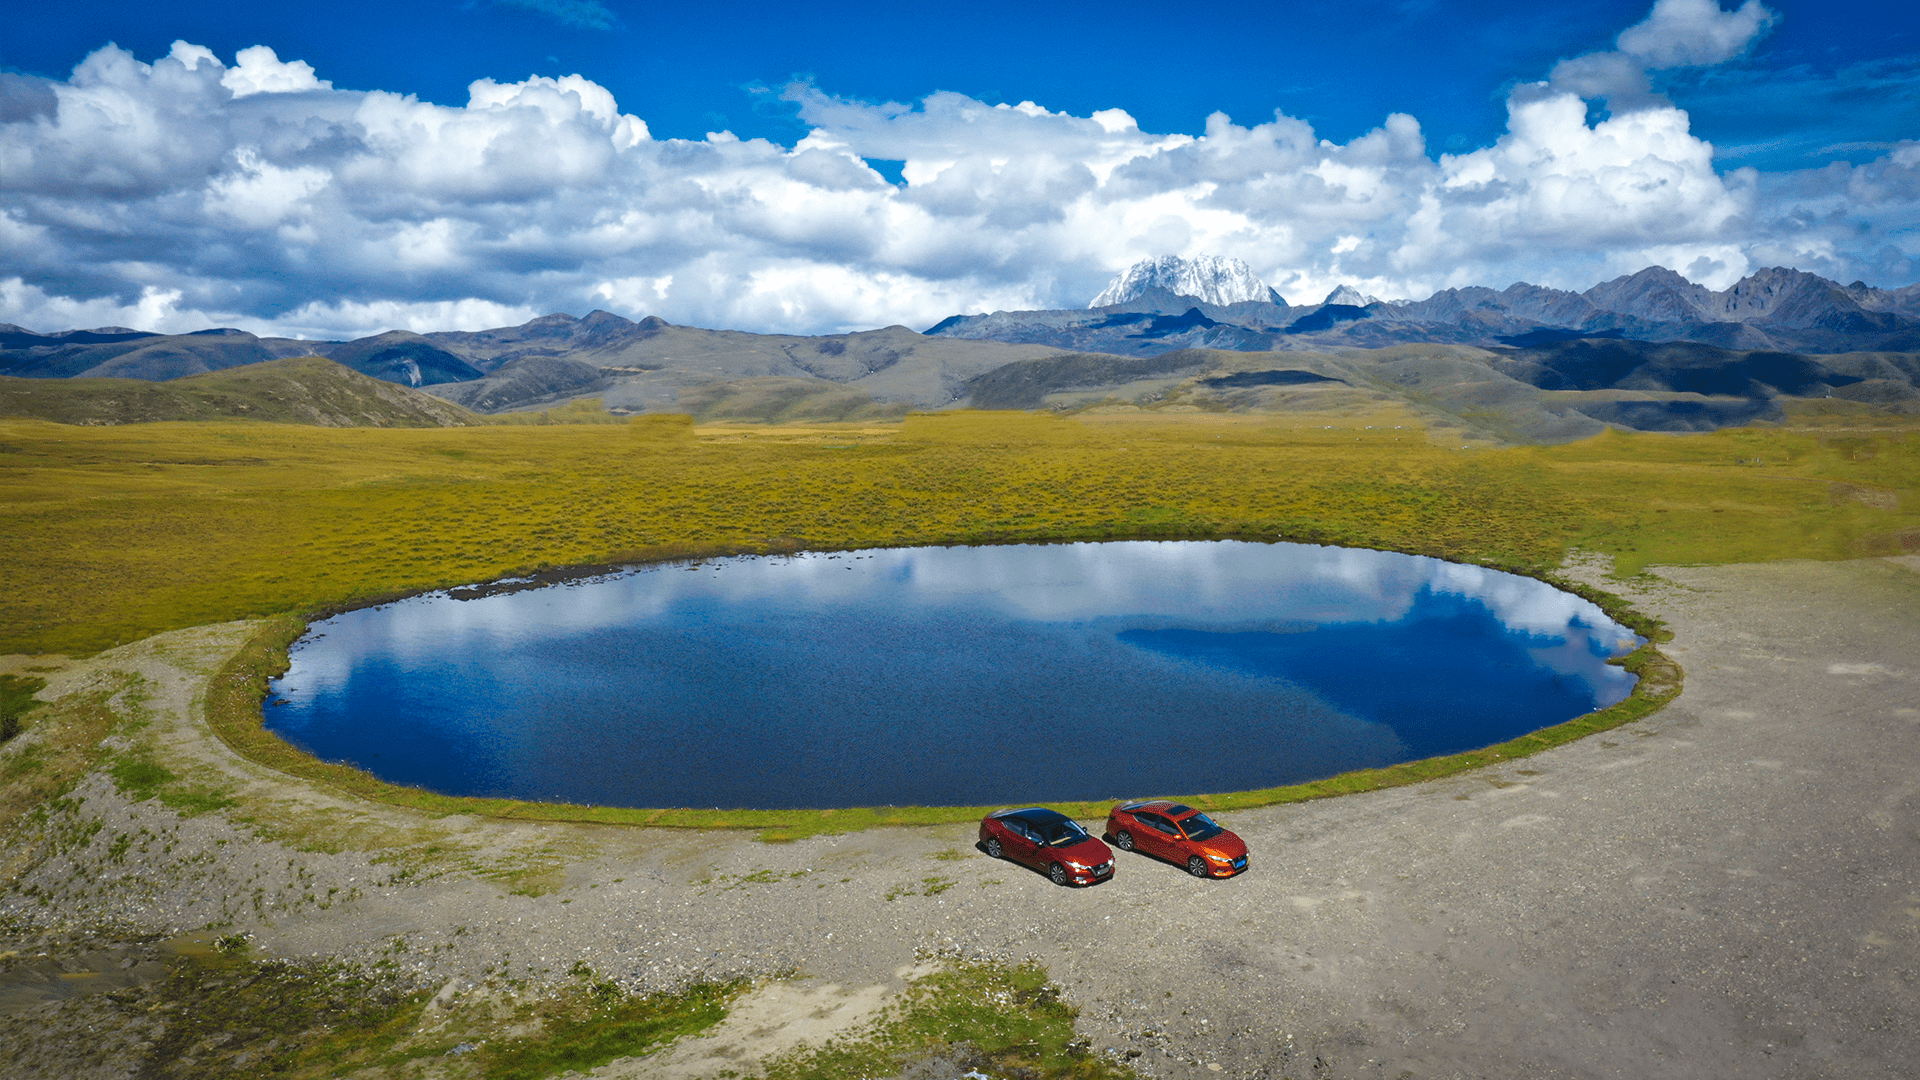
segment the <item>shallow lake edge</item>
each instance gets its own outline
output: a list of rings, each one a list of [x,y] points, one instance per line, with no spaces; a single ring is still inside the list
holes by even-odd
[[[210,681],[204,707],[209,727],[232,750],[257,764],[358,797],[441,816],[460,814],[511,820],[558,821],[671,828],[759,830],[762,841],[789,841],[816,834],[853,832],[877,826],[946,824],[975,821],[998,806],[897,806],[796,810],[626,808],[448,795],[388,782],[364,770],[314,757],[264,729],[263,707],[271,680],[289,669],[291,648],[313,623],[342,612],[394,602],[405,596],[388,596],[362,602],[270,616]],[[1484,748],[1378,768],[1360,769],[1305,783],[1225,793],[1177,793],[1174,797],[1205,810],[1227,811],[1283,804],[1419,783],[1521,758],[1635,721],[1661,709],[1681,694],[1684,672],[1656,646],[1672,637],[1661,622],[1636,610],[1620,597],[1549,572],[1488,562],[1464,563],[1535,579],[1597,604],[1610,618],[1647,639],[1636,651],[1613,662],[1639,677],[1629,695],[1611,706]],[[646,565],[681,563],[723,556],[719,554],[542,570],[464,589],[506,591],[605,575]],[[1104,819],[1111,800],[1049,803],[1076,819]],[[424,588],[407,596],[442,591]]]

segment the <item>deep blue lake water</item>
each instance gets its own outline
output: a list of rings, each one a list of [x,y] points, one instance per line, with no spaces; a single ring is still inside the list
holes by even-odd
[[[1165,795],[1260,788],[1487,745],[1611,704],[1629,693],[1634,677],[1604,662],[1637,642],[1592,604],[1531,579],[1420,557],[1361,550],[1242,542],[1120,542],[1050,545],[893,549],[657,566],[578,583],[460,600],[440,592],[318,621],[296,645],[264,711],[268,729],[322,759],[349,762],[391,781],[448,793],[637,807],[787,808],[868,805],[970,805]]]

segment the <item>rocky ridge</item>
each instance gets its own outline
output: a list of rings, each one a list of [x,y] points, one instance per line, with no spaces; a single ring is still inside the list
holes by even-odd
[[[1276,295],[1269,302],[1220,305],[1194,291],[1141,287],[1122,302],[1088,309],[1005,312],[951,317],[926,331],[930,335],[1041,344],[1079,351],[1148,355],[1185,348],[1216,348],[1252,351],[1379,347],[1416,343],[1525,347],[1578,337],[1618,338],[1652,342],[1695,342],[1732,349],[1807,352],[1908,351],[1920,348],[1920,285],[1885,291],[1859,282],[1844,286],[1804,271],[1778,267],[1760,270],[1718,293],[1656,265],[1578,293],[1520,282],[1498,291],[1485,287],[1449,288],[1420,301],[1381,301],[1342,284],[1318,305],[1290,306]]]

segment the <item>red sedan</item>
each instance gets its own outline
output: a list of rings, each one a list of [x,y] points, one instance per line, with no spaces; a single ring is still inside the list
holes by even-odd
[[[1112,851],[1075,821],[1055,811],[1038,807],[997,811],[982,820],[978,834],[987,854],[994,858],[1005,858],[1047,873],[1056,885],[1088,885],[1110,879],[1114,869]]]
[[[1120,804],[1110,812],[1106,832],[1122,850],[1139,851],[1182,865],[1195,877],[1228,877],[1247,870],[1248,850],[1242,839],[1217,824],[1205,814],[1188,806],[1161,800]]]

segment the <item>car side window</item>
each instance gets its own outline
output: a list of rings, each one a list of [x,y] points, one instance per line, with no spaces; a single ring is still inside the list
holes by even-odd
[[[1146,814],[1140,818],[1151,827],[1164,834],[1171,836],[1179,836],[1177,828],[1169,821],[1156,815]]]

